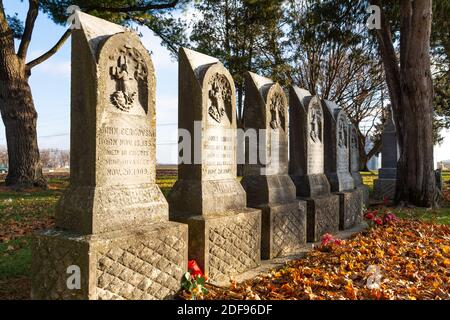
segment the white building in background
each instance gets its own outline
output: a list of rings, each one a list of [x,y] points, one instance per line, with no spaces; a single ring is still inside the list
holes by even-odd
[[[443,171],[450,171],[450,160],[444,160],[446,161],[441,161],[437,163],[437,169],[441,169]]]
[[[380,167],[380,154],[378,154],[369,159],[367,163],[367,166],[369,170],[378,170]],[[367,153],[371,150],[374,144],[369,138],[366,139],[365,152]]]

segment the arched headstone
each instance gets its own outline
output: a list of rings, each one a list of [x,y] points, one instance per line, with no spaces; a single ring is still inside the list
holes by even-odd
[[[260,261],[261,221],[261,210],[247,208],[245,191],[237,179],[236,152],[236,105],[234,81],[224,66],[215,58],[190,50],[182,48],[179,53],[179,111],[178,118],[181,150],[179,156],[179,171],[178,180],[169,195],[170,219],[189,224],[189,257],[197,261],[211,280],[228,282],[230,276],[236,275],[259,265]]]
[[[296,187],[297,196],[302,200],[307,201],[307,241],[312,242],[320,240],[321,236],[326,233],[334,233],[338,231],[339,225],[339,216],[337,212],[339,205],[339,197],[330,193],[330,185],[324,173],[324,114],[321,102],[319,98],[311,95],[308,91],[292,86],[290,89],[289,98],[290,134],[289,132],[290,146],[289,173]]]
[[[390,200],[394,199],[396,186],[397,167],[397,163],[400,155],[399,152],[397,139],[396,128],[392,116],[392,111],[391,115],[387,121],[382,134],[382,147],[381,151],[382,159],[382,165],[378,173],[378,178],[374,182],[374,198],[380,200],[386,199]]]
[[[358,134],[354,125],[350,125],[350,169],[352,177],[353,178],[355,187],[360,190],[363,196],[363,203],[367,209],[369,205],[369,190],[368,186],[364,185],[360,172],[360,153],[358,139]]]
[[[347,229],[359,224],[362,219],[363,194],[355,187],[354,181],[350,173],[350,122],[346,113],[333,102],[325,100],[323,100],[323,104],[325,124],[325,173],[330,183],[331,191],[340,196],[339,217],[339,225],[340,229]]]
[[[71,170],[70,185],[58,203],[56,215],[56,229],[40,233],[33,243],[32,296],[39,299],[163,299],[173,296],[180,288],[180,281],[187,268],[188,229],[186,225],[168,221],[168,204],[156,183],[155,136],[156,123],[155,108],[155,77],[153,65],[149,54],[136,34],[129,32],[119,26],[83,13],[77,12],[81,29],[72,31]],[[79,271],[80,288],[70,288],[67,284],[70,270]]]
[[[270,259],[297,251],[306,241],[306,202],[297,200],[295,186],[288,174],[288,103],[287,98],[281,86],[269,79],[248,72],[246,76],[245,97],[244,129],[249,137],[246,141],[247,160],[245,165],[243,178],[241,182],[247,194],[247,201],[248,205],[262,210],[262,242],[261,247],[263,259]]]

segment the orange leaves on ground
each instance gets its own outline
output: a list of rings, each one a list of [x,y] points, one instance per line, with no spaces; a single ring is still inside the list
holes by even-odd
[[[320,249],[312,251],[303,259],[289,262],[283,267],[240,284],[235,283],[228,288],[209,287],[210,292],[204,299],[268,299],[273,300],[296,299],[412,299],[450,299],[450,227],[443,225],[436,225],[410,220],[399,220],[388,225],[372,229],[324,250]]]
[[[449,202],[450,202],[450,186],[446,188],[448,188],[448,189],[443,191],[443,195],[444,201]]]

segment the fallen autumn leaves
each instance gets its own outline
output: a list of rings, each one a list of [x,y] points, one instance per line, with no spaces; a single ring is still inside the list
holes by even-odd
[[[274,300],[297,299],[333,299],[450,299],[450,227],[443,225],[436,225],[410,220],[399,220],[388,225],[377,227],[357,235],[352,238],[330,246],[320,247],[309,253],[305,259],[290,262],[282,268],[239,284],[232,283],[229,288],[220,288],[208,285],[209,292],[203,299],[267,299]],[[374,269],[379,270],[380,283],[376,287],[368,285]],[[185,293],[183,298],[190,298]]]

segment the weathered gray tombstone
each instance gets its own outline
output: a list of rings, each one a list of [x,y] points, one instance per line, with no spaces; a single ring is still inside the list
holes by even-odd
[[[212,281],[220,282],[229,281],[229,277],[260,265],[261,219],[261,210],[246,208],[246,193],[236,177],[236,143],[237,139],[236,122],[235,86],[231,75],[217,59],[197,52],[182,48],[179,53],[179,133],[186,145],[180,152],[178,180],[169,195],[170,219],[189,224],[189,257],[196,260]],[[193,140],[187,142],[183,139]]]
[[[399,158],[399,154],[397,138],[395,125],[391,115],[385,125],[382,135],[382,147],[381,151],[382,157],[382,166],[379,170],[378,178],[374,182],[374,199],[381,200],[387,199],[391,200],[395,198],[396,181],[397,163]]]
[[[155,181],[155,121],[155,74],[149,54],[136,35],[119,26],[83,13],[77,13],[82,29],[73,31],[72,38],[71,158],[71,175],[70,186],[58,203],[56,215],[56,229],[39,233],[34,240],[32,251],[32,297],[36,299],[163,299],[171,297],[179,290],[182,277],[187,268],[188,229],[186,225],[168,221],[168,204]]]
[[[443,186],[443,184],[442,169],[436,169],[435,172],[435,176],[437,188],[441,191],[443,191],[444,184]]]
[[[290,147],[289,173],[296,187],[297,196],[302,200],[307,202],[307,241],[312,242],[320,240],[321,236],[327,233],[334,233],[338,231],[339,227],[339,216],[338,212],[339,204],[339,197],[330,193],[330,185],[324,173],[324,116],[320,98],[311,95],[308,91],[292,86],[289,93],[290,139]]]
[[[246,142],[246,155],[255,159],[248,159],[244,167],[243,178],[241,182],[247,194],[247,205],[262,210],[262,235],[261,251],[262,259],[270,259],[297,251],[306,243],[306,202],[297,200],[295,186],[288,174],[288,104],[286,95],[280,85],[267,78],[248,72],[245,82],[245,108],[244,115],[245,131],[250,134]]]
[[[350,124],[350,169],[352,178],[353,178],[356,189],[359,189],[363,197],[363,204],[367,209],[369,205],[369,187],[364,184],[360,172],[360,159],[358,138],[358,134],[355,127]]]
[[[323,100],[325,136],[325,173],[330,183],[331,191],[339,196],[339,229],[344,230],[350,228],[361,222],[362,218],[363,195],[361,191],[355,188],[354,181],[350,172],[349,163],[350,165],[350,141],[349,137],[350,133],[349,127],[350,123],[347,116],[343,110],[337,106],[334,102]]]

